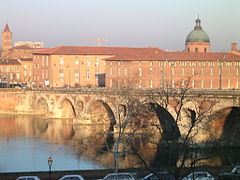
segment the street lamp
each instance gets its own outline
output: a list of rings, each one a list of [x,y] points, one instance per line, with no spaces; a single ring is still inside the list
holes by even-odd
[[[50,177],[51,173],[51,169],[53,161],[53,160],[50,156],[48,159],[49,173],[49,180],[52,179]]]

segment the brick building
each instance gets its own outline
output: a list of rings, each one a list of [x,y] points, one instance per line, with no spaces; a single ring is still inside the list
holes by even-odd
[[[46,87],[44,86],[57,87],[69,86],[74,87],[105,87],[106,61],[103,59],[117,55],[126,55],[130,52],[134,51],[140,54],[145,53],[146,49],[150,49],[152,51],[160,49],[155,48],[138,48],[116,47],[100,47],[72,46],[62,46],[58,47],[39,50],[34,52],[33,63],[34,70],[33,80],[36,86]]]
[[[173,87],[171,88],[185,87],[215,89],[225,89],[240,88],[240,56],[232,53],[213,53],[177,52],[161,52],[140,56],[137,54],[130,54],[124,57],[117,56],[111,57],[106,59],[106,87],[128,86],[142,88],[158,88]]]
[[[0,81],[2,81],[10,83],[25,83],[29,85],[32,81],[32,58],[11,59],[9,59],[1,58],[0,61]]]

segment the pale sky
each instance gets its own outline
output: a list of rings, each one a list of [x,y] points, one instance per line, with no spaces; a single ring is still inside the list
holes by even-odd
[[[231,42],[237,42],[240,50],[240,0],[0,0],[0,28],[3,32],[6,23],[8,23],[11,31],[13,32],[13,41],[43,41],[46,47],[52,47],[64,45],[74,45],[87,46],[97,45],[93,38],[104,38],[109,40],[102,43],[102,46],[117,46],[140,47],[146,47],[150,46],[175,51],[181,51],[184,49],[186,36],[194,28],[196,19],[199,13],[203,29],[208,33],[211,43],[212,51],[229,51]]]

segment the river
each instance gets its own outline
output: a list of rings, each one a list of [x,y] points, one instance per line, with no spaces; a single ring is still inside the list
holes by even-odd
[[[0,115],[0,172],[16,172],[39,171],[48,171],[48,166],[47,159],[51,156],[53,159],[52,170],[56,171],[61,170],[77,170],[113,168],[113,154],[100,151],[100,147],[104,144],[104,140],[101,135],[102,133],[107,131],[109,127],[102,125],[89,125],[75,124],[72,119],[57,119],[43,118],[38,116],[22,115]],[[206,164],[214,166],[224,166],[238,163],[240,159],[239,152],[240,148],[223,148],[219,149],[216,149],[217,153],[209,159],[204,161]],[[154,164],[164,163],[161,165],[169,166],[168,161],[168,155],[164,151],[160,151],[144,142],[140,147],[141,151],[148,160],[152,159]],[[133,156],[127,156],[123,158],[120,158],[119,167],[122,168],[137,167],[136,160]],[[196,152],[205,154],[209,152],[205,150]],[[178,156],[175,163],[178,161]],[[182,156],[180,152],[179,157]]]

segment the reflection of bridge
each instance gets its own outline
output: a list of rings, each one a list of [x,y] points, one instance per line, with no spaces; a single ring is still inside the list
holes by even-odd
[[[0,109],[3,113],[8,111],[20,113],[29,113],[44,114],[47,116],[57,118],[74,118],[78,122],[84,124],[108,123],[115,120],[117,109],[117,105],[123,105],[118,100],[118,96],[115,89],[97,89],[87,88],[85,89],[40,89],[20,91],[0,92],[0,100],[5,103],[0,104]],[[213,124],[214,128],[219,127],[223,129],[226,125],[226,121],[229,121],[227,117],[232,113],[232,108],[238,108],[240,104],[239,97],[240,91],[236,90],[203,90],[205,91],[197,90],[189,90],[186,98],[193,99],[194,96],[194,101],[189,101],[184,105],[186,109],[190,109],[196,112],[198,107],[202,107],[203,102],[213,102],[214,106],[212,114],[220,114],[222,116],[217,123]],[[178,89],[171,91],[170,96],[174,95],[174,97],[170,97],[169,105],[166,107],[161,107],[162,101],[162,97],[166,97],[166,92],[161,90],[150,91],[148,88],[144,90],[136,90],[130,91],[134,96],[139,98],[141,102],[153,103],[160,107],[160,112],[158,116],[159,119],[168,119],[170,121],[176,117],[174,102],[174,98],[180,98]],[[149,99],[150,95],[154,96],[156,100]],[[165,116],[162,114],[170,114],[170,116]],[[216,115],[214,119],[218,119]],[[224,132],[222,129],[220,133]],[[184,111],[180,114],[183,115]],[[235,116],[236,112],[232,115]]]

